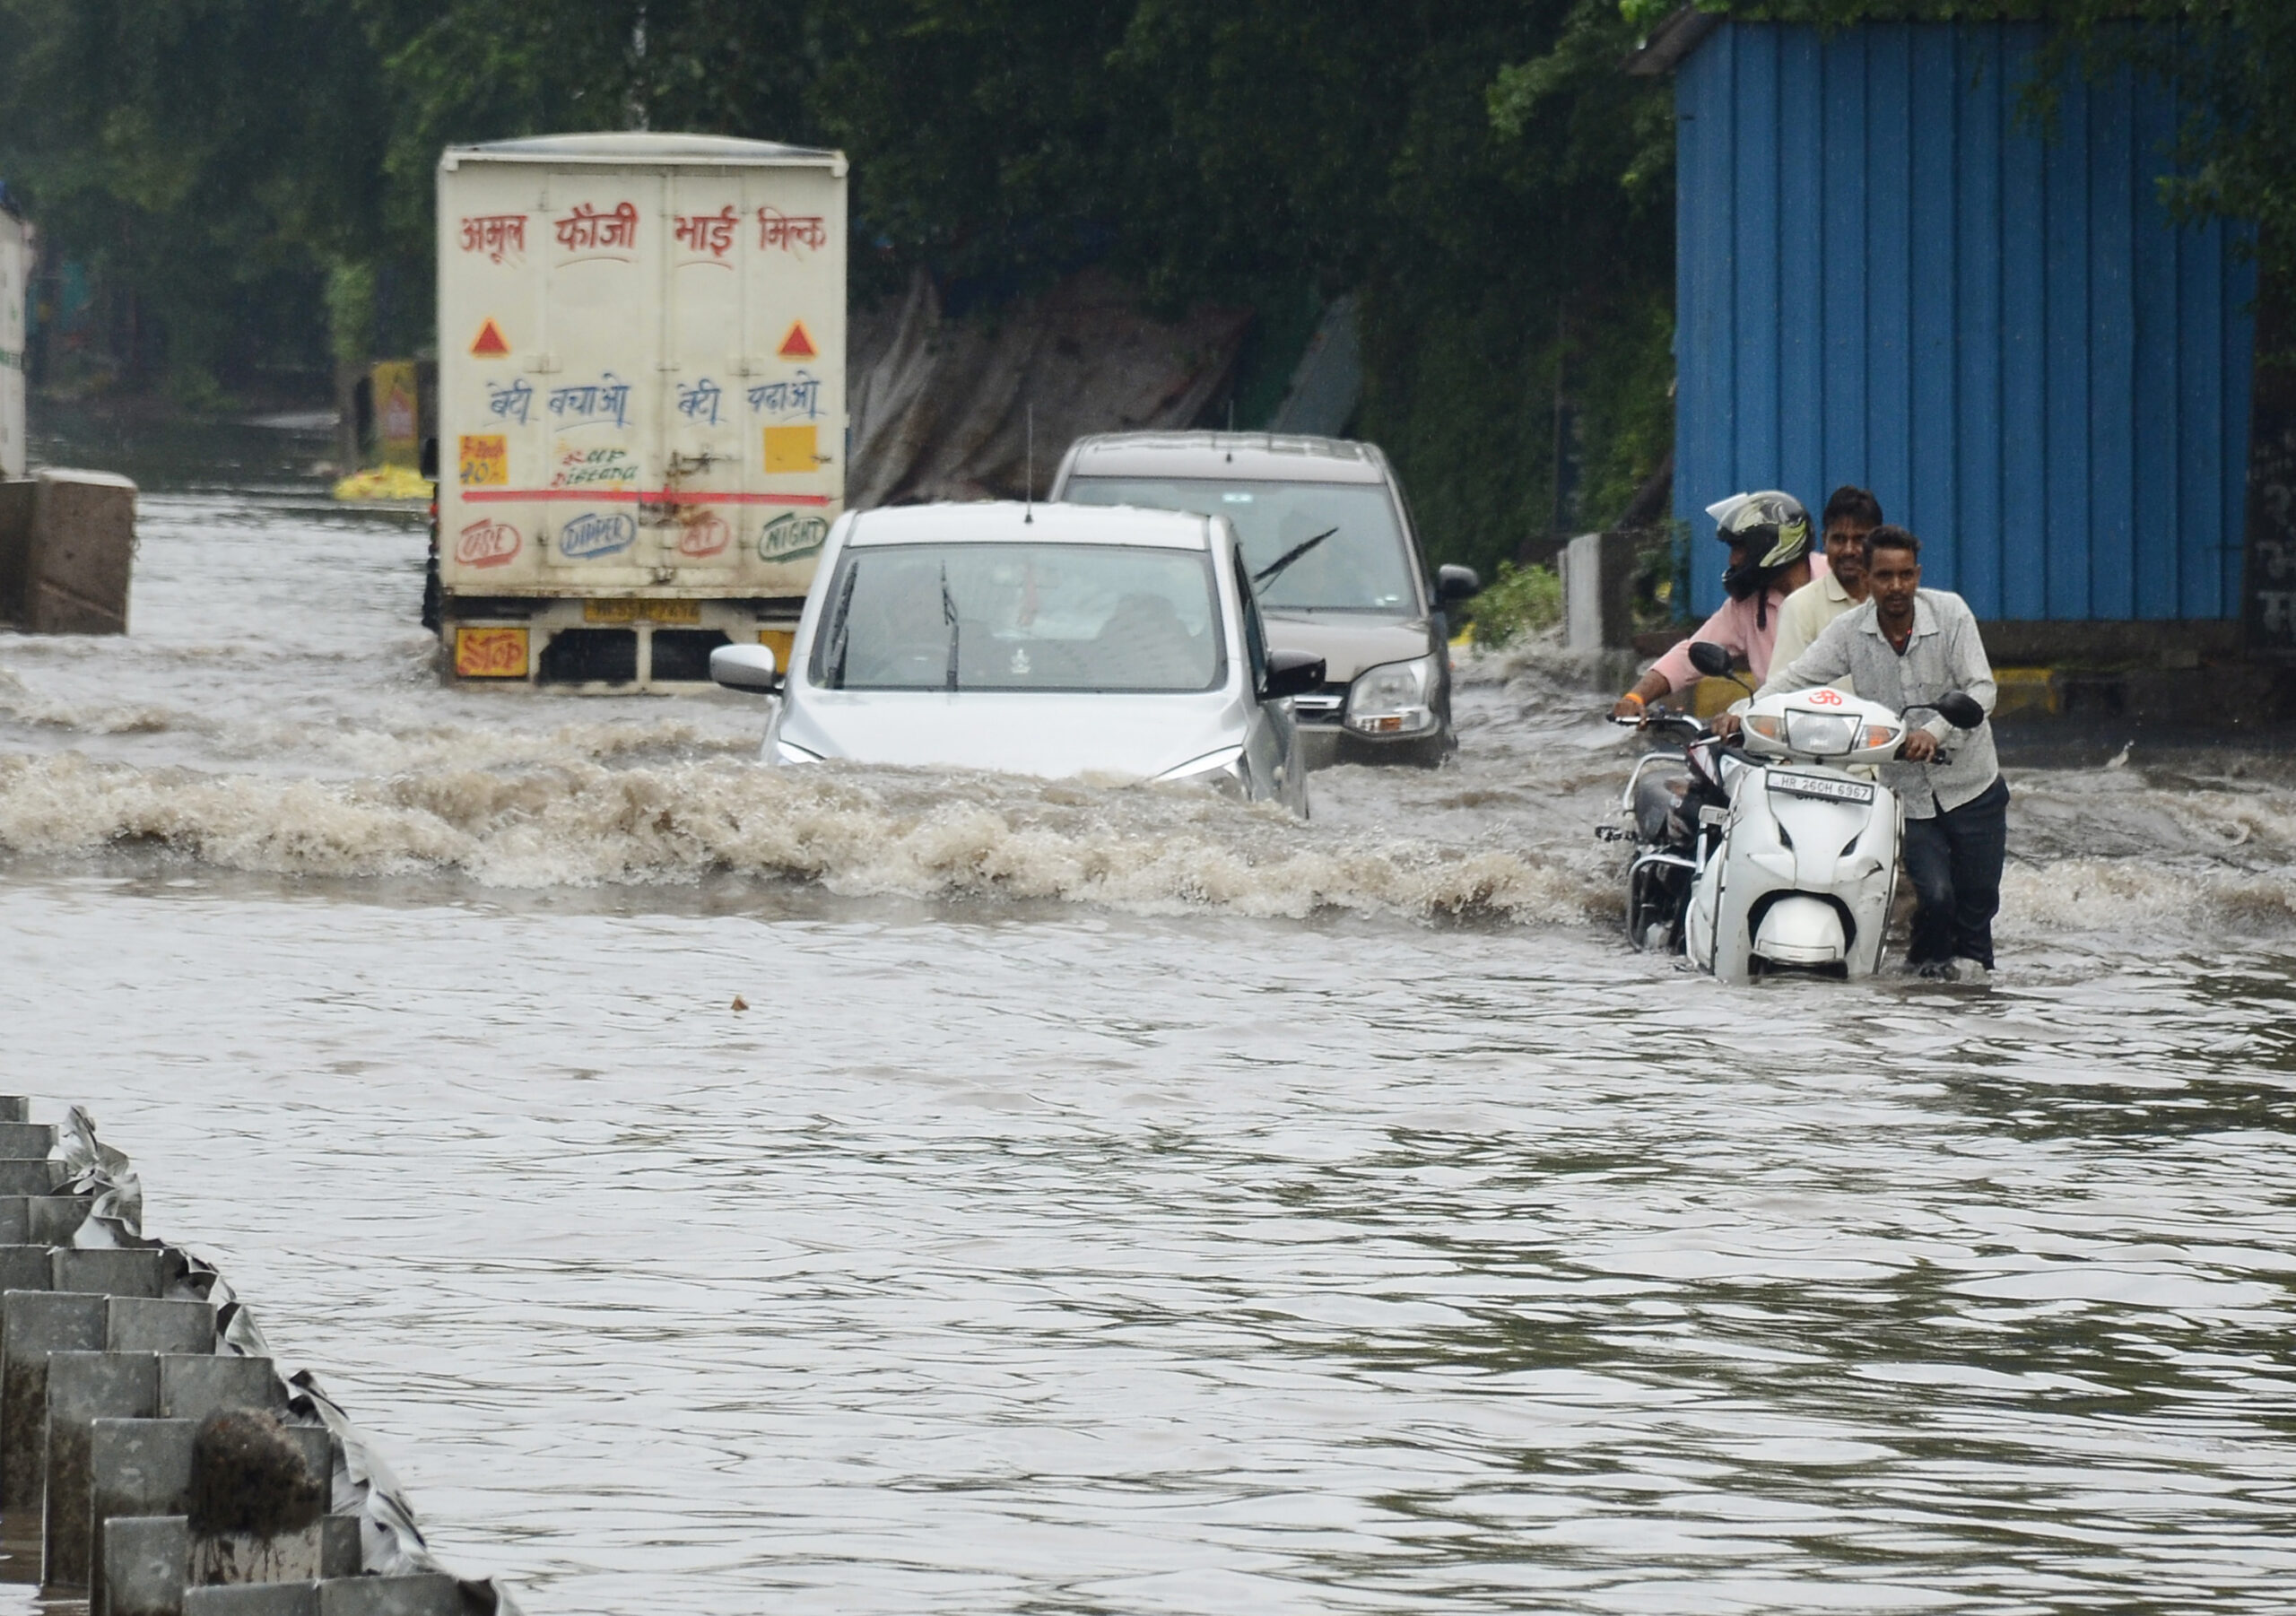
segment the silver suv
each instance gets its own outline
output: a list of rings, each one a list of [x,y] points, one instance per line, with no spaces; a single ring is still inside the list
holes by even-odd
[[[1454,750],[1446,608],[1475,593],[1480,584],[1471,569],[1445,565],[1431,584],[1402,491],[1382,452],[1374,445],[1335,439],[1197,431],[1097,434],[1073,443],[1056,473],[1049,497],[1056,501],[1184,510],[1229,518],[1253,573],[1270,648],[1320,656],[1327,667],[1325,685],[1293,700],[1304,760],[1312,768],[1336,762],[1398,762],[1433,767]]]

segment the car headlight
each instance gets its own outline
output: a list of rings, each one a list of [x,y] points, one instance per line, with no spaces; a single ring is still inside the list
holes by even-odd
[[[1350,686],[1343,721],[1347,729],[1362,734],[1385,736],[1422,734],[1436,728],[1439,721],[1431,703],[1439,675],[1436,657],[1431,656],[1377,666],[1360,674]]]
[[[1223,795],[1240,800],[1248,797],[1248,785],[1242,747],[1230,747],[1178,766],[1155,777],[1155,783],[1181,783],[1210,786]]]

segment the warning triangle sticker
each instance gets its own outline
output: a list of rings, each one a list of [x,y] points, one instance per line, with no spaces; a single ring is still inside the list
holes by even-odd
[[[795,321],[776,352],[778,356],[786,359],[809,359],[817,357],[817,351],[802,320]]]
[[[478,357],[495,357],[509,356],[510,347],[498,323],[490,316],[485,320],[470,347],[471,355]]]

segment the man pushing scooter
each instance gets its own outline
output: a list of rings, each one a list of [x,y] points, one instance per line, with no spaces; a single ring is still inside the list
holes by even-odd
[[[1932,706],[1932,717],[1908,734],[1894,761],[1882,765],[1883,780],[1901,800],[1905,817],[1902,859],[1918,899],[1907,964],[1928,977],[1961,983],[1985,983],[1995,961],[1990,924],[1997,910],[2005,850],[2008,789],[1998,770],[1989,722],[1959,734],[1933,707],[1947,691],[1965,691],[1989,715],[1996,702],[1996,685],[1973,613],[1957,594],[1920,588],[1919,540],[1903,527],[1884,526],[1866,538],[1868,599],[1836,618],[1790,666],[1772,667],[1757,695],[1812,689],[1848,676],[1855,695],[1900,710]],[[1726,714],[1716,728],[1734,734],[1737,721]]]

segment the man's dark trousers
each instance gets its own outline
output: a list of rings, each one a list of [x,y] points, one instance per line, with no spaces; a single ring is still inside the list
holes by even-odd
[[[2008,787],[1998,776],[1985,791],[1956,809],[1904,821],[1902,860],[1918,898],[1908,958],[1911,965],[1940,963],[1954,958],[1972,959],[1991,969],[1995,961],[1990,924],[1999,907],[1999,890],[2005,856]]]

